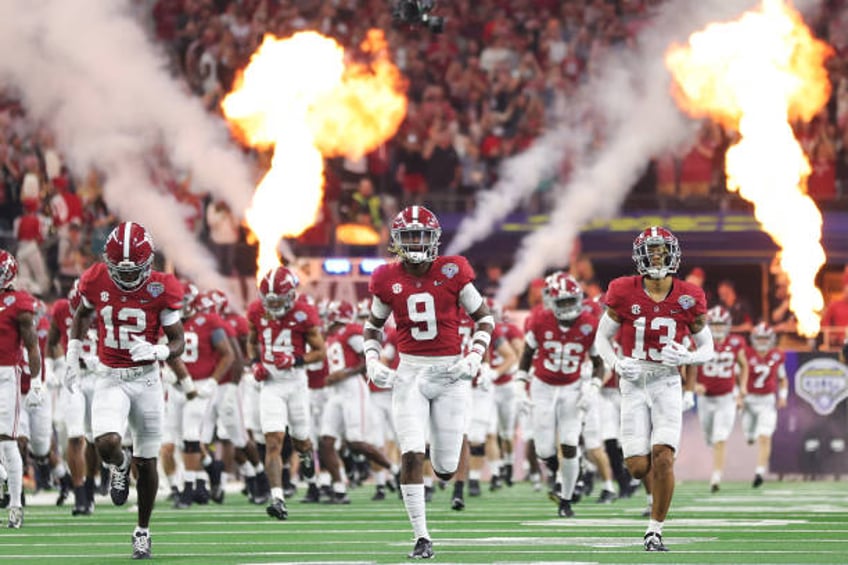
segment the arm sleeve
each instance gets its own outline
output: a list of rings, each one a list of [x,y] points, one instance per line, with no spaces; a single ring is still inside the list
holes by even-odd
[[[605,311],[599,322],[594,344],[594,348],[599,356],[601,357],[609,370],[613,369],[618,358],[613,345],[613,341],[619,329],[620,324],[612,319]]]
[[[715,354],[713,339],[711,332],[708,325],[705,325],[703,329],[697,333],[691,335],[697,349],[692,354],[692,364],[702,364],[711,360]]]
[[[461,288],[459,295],[459,302],[468,314],[472,314],[478,310],[483,302],[483,299],[476,287],[470,282],[468,282]]]
[[[163,326],[167,327],[175,324],[180,321],[180,310],[165,309],[160,312],[160,321]]]
[[[389,305],[385,304],[377,295],[373,295],[371,305],[371,312],[376,318],[384,320],[388,318],[391,313],[391,309]]]

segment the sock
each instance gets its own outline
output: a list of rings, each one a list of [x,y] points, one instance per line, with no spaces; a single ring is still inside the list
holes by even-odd
[[[755,469],[755,474],[761,476],[765,474],[765,467],[763,466],[757,466]]]
[[[415,539],[424,538],[430,539],[426,522],[426,509],[424,499],[424,484],[404,484],[400,486],[404,502],[414,533]]]
[[[325,471],[320,471],[318,478],[318,482],[319,486],[328,486],[332,483],[332,479],[330,474]]]
[[[653,502],[653,496],[652,494],[648,494],[646,495],[647,503],[650,506],[652,506]]]
[[[712,473],[711,480],[711,485],[718,484],[720,483],[721,479],[721,471],[714,470]]]
[[[664,522],[651,519],[650,518],[648,528],[646,534],[650,532],[654,532],[662,535],[662,531]]]
[[[386,482],[386,473],[384,470],[380,470],[375,473],[375,484],[378,486],[385,486]]]
[[[265,470],[264,465],[262,462],[257,463],[259,464],[254,465],[255,473],[257,475],[261,474],[259,473],[264,473]]]
[[[74,492],[75,506],[81,508],[88,506],[88,501],[87,494],[85,486],[80,486],[78,487],[74,487],[73,492]]]
[[[603,484],[603,489],[608,491],[615,492],[615,488],[612,480],[610,478],[609,480],[605,480]]]
[[[469,479],[473,481],[479,481],[481,476],[481,474],[479,470],[473,470],[469,471]]]
[[[61,479],[67,474],[67,470],[63,462],[59,460],[59,462],[56,466],[52,468],[51,473],[53,477],[57,480]]]
[[[273,499],[277,499],[284,500],[283,489],[280,487],[272,487],[271,490],[271,496]]]
[[[8,476],[7,480],[10,499],[10,507],[22,507],[21,499],[23,476],[23,465],[16,441],[12,440],[0,442],[0,455],[3,459],[3,463],[6,469]]]
[[[431,477],[424,477],[423,482],[425,488],[432,488],[433,486],[433,478]]]
[[[239,470],[243,477],[247,478],[248,477],[256,477],[256,469],[249,461],[245,461],[244,463],[239,466]]]
[[[572,498],[576,482],[579,475],[579,462],[576,457],[569,459],[567,458],[563,460],[561,467],[562,485],[562,495],[565,500],[569,500]]]
[[[337,494],[345,494],[346,492],[346,488],[344,482],[333,482],[332,487],[334,493]]]
[[[177,487],[178,489],[179,483],[178,474],[174,473],[172,474],[167,475],[167,479],[168,483],[171,488]]]
[[[84,483],[84,487],[86,494],[86,500],[90,503],[94,503],[95,489],[95,482],[94,477],[86,477]]]

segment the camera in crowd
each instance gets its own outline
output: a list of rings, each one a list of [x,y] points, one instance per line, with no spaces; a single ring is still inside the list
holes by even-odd
[[[444,18],[437,16],[431,14],[435,6],[435,0],[396,0],[393,9],[393,19],[397,22],[410,25],[421,25],[426,27],[433,33],[439,33],[443,32],[444,26]]]

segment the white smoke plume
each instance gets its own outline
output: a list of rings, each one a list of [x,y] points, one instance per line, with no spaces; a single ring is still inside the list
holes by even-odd
[[[254,189],[249,164],[230,140],[224,123],[204,112],[199,101],[168,75],[165,55],[153,45],[134,16],[128,1],[106,0],[12,0],[0,2],[0,63],[0,83],[17,89],[29,114],[55,131],[59,148],[74,171],[81,174],[93,166],[105,173],[104,196],[109,207],[124,219],[137,221],[150,229],[156,243],[182,272],[206,286],[223,284],[215,271],[213,259],[186,226],[173,198],[153,185],[146,165],[152,146],[163,144],[171,164],[191,172],[194,189],[207,192],[228,203],[238,218],[242,216]]]
[[[618,212],[630,188],[652,156],[679,147],[692,139],[697,130],[697,123],[681,114],[670,94],[671,78],[663,62],[665,52],[673,42],[684,43],[692,33],[715,21],[727,21],[756,6],[755,0],[707,0],[695,3],[688,0],[673,0],[662,5],[654,20],[640,35],[638,50],[622,53],[613,52],[602,64],[603,73],[586,85],[587,93],[580,99],[591,103],[591,112],[603,126],[602,144],[575,156],[575,169],[567,182],[555,188],[556,203],[548,224],[524,238],[520,246],[513,268],[504,276],[496,300],[505,301],[523,292],[529,282],[549,268],[565,264],[569,259],[575,239],[582,227],[592,220],[611,218]],[[505,193],[533,190],[530,186],[501,187]],[[484,209],[475,211],[476,218],[494,214]],[[460,232],[456,237],[461,241],[471,241]],[[547,136],[541,140],[555,140],[556,136]],[[546,152],[556,155],[556,147]],[[478,241],[483,233],[474,235]],[[513,159],[522,160],[522,154]]]

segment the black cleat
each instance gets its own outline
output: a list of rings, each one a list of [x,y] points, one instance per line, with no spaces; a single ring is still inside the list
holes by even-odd
[[[565,517],[570,518],[575,515],[573,510],[571,507],[571,502],[562,498],[559,503],[558,514],[559,517]]]
[[[85,516],[93,514],[93,504],[87,504],[81,506],[75,505],[71,513],[72,516]]]
[[[424,495],[425,503],[427,503],[431,502],[434,494],[434,487],[430,486],[430,487],[425,486],[425,490]]]
[[[151,548],[151,542],[150,535],[137,530],[132,536],[133,546],[133,550],[132,559],[152,559]]]
[[[317,485],[313,483],[309,483],[306,495],[299,501],[302,503],[320,503],[320,492]]]
[[[503,465],[500,470],[501,478],[504,484],[508,487],[513,487],[513,465],[510,463]]]
[[[386,496],[385,491],[385,486],[377,486],[374,494],[371,498],[372,501],[378,501],[385,500]]]
[[[180,498],[180,493],[179,488],[175,486],[171,486],[170,488],[170,492],[166,500],[173,503],[174,502],[178,501]]]
[[[269,516],[277,518],[279,520],[286,520],[288,515],[287,509],[285,503],[282,499],[274,499],[272,503],[266,508],[266,511]]]
[[[286,498],[291,498],[296,494],[297,488],[294,484],[289,482],[283,486],[283,493]]]
[[[413,559],[429,559],[435,556],[433,549],[431,540],[422,537],[417,540],[414,548],[412,552],[408,554],[408,558]]]
[[[59,506],[63,506],[73,488],[71,481],[70,473],[66,473],[59,481],[60,487],[59,494],[57,498],[56,505]]]
[[[465,503],[462,497],[457,496],[452,499],[451,505],[451,509],[457,511],[461,511],[465,509]]]
[[[643,543],[645,551],[654,552],[663,552],[668,551],[663,543],[661,534],[654,532],[649,532],[645,534]]]
[[[713,483],[715,484],[711,484],[710,488],[710,492],[714,494],[720,491],[720,487],[718,483]]]
[[[615,492],[609,490],[603,489],[599,497],[596,502],[600,504],[608,504],[613,502],[617,499]]]
[[[123,468],[114,465],[110,465],[110,472],[109,491],[113,504],[120,506],[126,502],[129,494],[129,475],[131,464],[131,457],[128,451],[124,448],[123,452],[124,458],[124,464]]]
[[[500,476],[498,475],[494,475],[491,477],[490,486],[490,491],[494,491],[498,490],[502,487],[501,482]]]
[[[211,499],[211,494],[206,486],[205,481],[199,480],[196,483],[193,494],[193,502],[200,505],[204,505],[208,504]]]
[[[7,485],[6,486],[6,482],[0,483],[0,499],[0,508],[7,508],[10,503],[10,496]]]
[[[339,493],[334,491],[332,498],[324,502],[328,504],[342,505],[346,505],[352,503],[346,492]]]
[[[469,481],[468,488],[468,492],[469,496],[475,497],[481,495],[481,490],[479,480],[473,479]]]
[[[764,482],[762,475],[758,474],[756,474],[752,484],[753,489],[754,488],[759,488]]]
[[[594,480],[595,476],[593,472],[584,472],[581,478],[583,483],[581,491],[584,496],[588,497],[592,494],[594,487]]]
[[[223,504],[225,496],[225,490],[219,485],[217,485],[212,488],[210,495],[211,500],[217,504]]]

